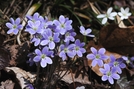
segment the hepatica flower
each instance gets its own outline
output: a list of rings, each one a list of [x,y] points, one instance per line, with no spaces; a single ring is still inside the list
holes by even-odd
[[[76,54],[72,52],[72,51],[75,45],[73,44],[69,44],[69,42],[66,42],[65,46],[64,44],[61,44],[60,46],[60,50],[59,57],[61,57],[63,61],[68,58],[67,57],[67,56],[71,58],[73,58],[75,55]]]
[[[7,34],[8,34],[12,33],[16,35],[17,33],[18,35],[19,30],[22,29],[23,26],[20,24],[20,18],[18,18],[15,20],[12,18],[10,18],[10,22],[7,22],[6,25],[9,29],[7,32]]]
[[[116,70],[120,75],[122,72],[121,68],[125,68],[126,66],[124,63],[124,62],[123,58],[120,58],[116,59],[112,54],[110,57],[110,63],[109,64],[112,68],[112,69]]]
[[[103,80],[101,81],[106,81],[107,80],[111,83],[109,84],[114,84],[114,79],[116,79],[116,80],[120,78],[120,77],[113,68],[112,70],[110,66],[111,65],[105,64],[104,63],[104,68],[101,68],[99,69],[100,71],[103,75],[101,79]]]
[[[91,49],[92,53],[88,54],[87,57],[88,60],[92,60],[92,65],[91,63],[92,67],[93,67],[97,65],[98,63],[99,67],[102,67],[104,63],[103,64],[103,60],[109,59],[107,58],[109,57],[105,55],[106,50],[104,49],[106,48],[101,48],[97,51],[94,47],[89,48]]]
[[[55,47],[55,41],[56,43],[60,41],[59,36],[59,34],[57,33],[52,33],[52,31],[51,30],[47,30],[45,34],[44,32],[43,38],[44,36],[44,40],[42,40],[40,44],[44,46],[44,45],[48,45],[49,47],[49,49],[54,49]]]
[[[82,26],[80,26],[80,32],[82,35],[91,37],[95,37],[95,36],[90,34],[92,30],[88,28],[89,29],[86,29]]]
[[[116,19],[114,17],[118,14],[116,12],[112,12],[113,8],[111,7],[107,10],[106,14],[101,14],[96,17],[99,18],[104,18],[102,20],[102,24],[105,24],[106,23],[108,19],[112,20]]]
[[[25,31],[30,33],[31,35],[42,32],[41,30],[42,30],[40,26],[41,22],[39,21],[34,21],[36,22],[30,21],[28,21],[28,25],[25,30]]]
[[[130,57],[123,56],[122,58],[125,60],[126,64],[128,64],[129,67],[134,68],[134,56]]]
[[[53,57],[53,51],[49,51],[49,48],[48,47],[44,47],[41,51],[38,49],[35,50],[35,53],[36,55],[33,59],[34,62],[40,62],[41,67],[43,67],[43,68],[47,66],[47,64],[52,64],[52,60],[51,57]]]
[[[65,34],[67,30],[71,30],[72,29],[72,25],[70,24],[72,24],[72,20],[70,20],[66,18],[62,15],[60,15],[59,20],[54,20],[53,22],[56,27],[55,31],[56,29],[56,32],[58,32],[62,35],[64,35]]]
[[[37,12],[32,15],[34,16],[29,15],[25,16],[29,19],[27,20],[31,20],[33,22],[40,20],[40,16],[38,12]]]
[[[70,41],[74,42],[75,40],[74,36],[76,36],[76,33],[72,30],[70,30],[65,33],[65,37],[64,42],[69,42]]]
[[[131,12],[130,14],[129,9],[128,7],[124,9],[122,6],[120,9],[121,12],[118,12],[118,14],[121,18],[121,20],[128,19],[129,16],[131,16]]]
[[[43,38],[42,34],[38,34],[38,33],[32,36],[34,37],[31,39],[31,42],[34,42],[34,46],[38,46],[43,39]]]
[[[25,89],[34,89],[33,85],[31,84],[26,84],[26,85]]]
[[[130,67],[134,68],[134,56],[130,57],[129,62],[130,60],[129,65]]]
[[[86,52],[85,48],[82,47],[86,44],[83,42],[82,44],[78,38],[75,42],[75,44],[74,48],[73,53],[78,56],[81,57],[84,55],[82,54]]]

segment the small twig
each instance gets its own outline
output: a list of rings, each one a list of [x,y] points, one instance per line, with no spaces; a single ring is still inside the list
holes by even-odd
[[[36,78],[36,82],[35,85],[38,86],[39,74],[40,68],[40,64],[38,62],[37,67],[37,73],[35,74],[37,74]]]
[[[73,76],[72,70],[70,69],[72,80],[73,81],[74,89],[76,88],[76,87]]]
[[[134,26],[134,24],[128,17],[128,20],[131,24],[132,25]]]
[[[4,12],[6,16],[8,14],[15,1],[16,0],[13,0],[10,5],[6,12]],[[4,17],[5,19],[5,16]]]
[[[5,44],[10,41],[17,39],[15,38],[10,38],[12,39],[5,40],[3,43]]]
[[[31,0],[27,8],[22,16],[24,19],[25,17],[25,16],[29,9],[32,4],[33,0]]]
[[[7,18],[8,20],[9,18],[6,14],[4,15],[4,13],[0,8],[0,12]]]

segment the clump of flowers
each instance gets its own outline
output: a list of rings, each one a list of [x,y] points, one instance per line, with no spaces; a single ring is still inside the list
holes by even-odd
[[[102,80],[105,81],[107,80],[111,83],[109,84],[114,84],[114,80],[112,79],[116,79],[116,80],[120,78],[120,76],[116,73],[116,69],[111,68],[111,66],[107,64],[104,64],[104,68],[100,68],[100,72],[103,73]]]
[[[58,19],[52,20],[48,20],[48,18],[46,17],[41,16],[40,14],[36,12],[36,13],[32,15],[34,16],[28,15],[26,17],[28,20],[26,25],[24,29],[27,32],[31,35],[30,42],[33,43],[36,48],[33,52],[28,54],[29,59],[28,63],[30,63],[30,66],[34,64],[34,63],[38,66],[44,68],[45,68],[49,65],[55,64],[54,63],[55,59],[56,60],[59,62],[58,60],[63,61],[67,60],[67,61],[75,58],[79,58],[85,56],[84,54],[86,53],[85,44],[86,40],[84,40],[85,42],[81,42],[81,40],[77,39],[75,39],[76,34],[77,35],[74,28],[73,29],[72,23],[73,21],[66,17],[62,15],[60,15]],[[114,80],[116,80],[120,78],[120,74],[122,73],[122,69],[126,67],[125,62],[128,63],[130,63],[127,58],[123,56],[123,57],[116,59],[113,55],[109,56],[106,55],[106,49],[104,48],[97,49],[94,47],[90,47],[91,53],[87,54],[86,57],[87,59],[92,61],[91,66],[94,67],[97,65],[98,65],[100,69],[99,69],[102,74],[102,81],[106,81],[108,80],[110,84],[114,84]],[[107,10],[106,14],[101,14],[96,17],[98,18],[102,18],[102,24],[104,24],[109,20],[107,19],[114,20],[116,15],[117,15],[121,16],[121,20],[126,19],[132,14],[130,13],[129,12],[129,8],[126,8],[125,11],[122,7],[121,10],[121,12],[112,12],[113,8],[111,7]],[[12,17],[10,20],[10,22],[6,23],[6,25],[9,29],[7,32],[7,34],[11,34],[12,33],[16,35],[20,32],[18,31],[24,27],[19,23],[21,23],[20,18],[17,18],[15,21]],[[91,34],[92,30],[89,28],[85,29],[84,25],[79,27],[80,31],[80,32],[84,37],[88,36],[89,37],[94,37],[96,36]],[[108,60],[109,58],[109,61],[110,62],[106,63],[103,61]],[[81,87],[81,89],[85,89],[85,87]],[[133,57],[131,61],[133,61],[134,59]],[[79,86],[78,88],[75,89],[79,89]],[[48,70],[51,71],[51,70],[52,69]],[[50,80],[48,79],[47,79],[45,80]]]
[[[112,12],[113,8],[111,6],[110,9],[109,7],[106,13],[107,14],[101,14],[96,17],[98,18],[102,18],[102,22],[100,23],[105,24],[106,24],[108,20],[108,19],[113,20],[115,20],[115,16],[119,15],[121,20],[128,19],[129,17],[130,15],[131,17],[131,13],[129,12],[129,8],[128,7],[124,9],[123,7],[120,8],[120,12]]]
[[[113,56],[115,55],[111,55],[109,56],[105,55],[106,50],[105,48],[101,48],[97,51],[98,50],[93,47],[90,48],[92,53],[88,54],[87,57],[88,60],[92,60],[91,66],[94,67],[98,64],[98,66],[101,68],[99,69],[102,74],[103,74],[101,79],[103,80],[101,81],[105,81],[108,80],[110,84],[114,84],[114,80],[116,80],[120,78],[119,74],[123,73],[122,72],[122,69],[126,67],[126,64],[125,64],[128,59],[124,56],[123,56],[120,58],[117,59]],[[109,61],[108,63],[104,62],[105,60],[109,60]]]

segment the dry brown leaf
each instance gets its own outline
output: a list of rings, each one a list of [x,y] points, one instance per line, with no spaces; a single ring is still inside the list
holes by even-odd
[[[65,82],[70,84],[74,82],[80,82],[78,83],[85,84],[91,84],[91,83],[88,78],[89,77],[85,75],[83,79],[81,74],[76,78],[75,79],[75,74],[73,72],[72,74],[68,72],[66,74],[61,80],[65,81]],[[65,71],[63,71],[63,73],[59,76],[63,76],[65,73]],[[74,81],[72,80],[74,79]],[[72,78],[73,76],[73,79]]]
[[[89,20],[91,19],[87,16],[83,14],[78,12],[73,12],[80,17],[84,18],[88,20]]]
[[[29,73],[31,72],[26,72],[26,71],[21,69],[17,67],[6,67],[5,69],[7,72],[12,71],[16,74],[16,77],[19,81],[22,89],[24,89],[26,86],[26,80],[29,80],[32,84],[34,82],[35,78],[36,75],[34,74]]]
[[[96,14],[100,14],[99,10],[94,6],[94,3],[92,3],[88,0],[88,2],[92,9]]]
[[[14,87],[15,83],[10,80],[5,80],[7,81],[1,82],[1,84],[0,89],[14,89]]]
[[[121,28],[127,28],[127,26],[125,26],[125,25],[118,15],[115,17],[117,18],[118,26]]]
[[[121,28],[117,25],[113,24],[112,25],[108,25],[103,27],[100,31],[99,38],[99,44],[101,45],[108,50],[108,51],[117,53],[123,55],[127,55],[125,56],[129,55],[134,56],[134,26],[131,26],[130,28],[130,26],[126,28]]]

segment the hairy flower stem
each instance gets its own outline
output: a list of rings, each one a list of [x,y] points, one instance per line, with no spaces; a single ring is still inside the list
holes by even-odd
[[[40,68],[40,64],[38,62],[37,66],[37,70],[36,74],[37,74],[36,78],[36,82],[35,85],[38,86],[39,74]]]
[[[86,36],[84,36],[84,41],[86,44],[87,41]]]

